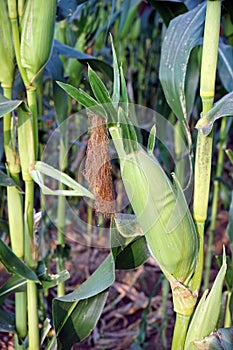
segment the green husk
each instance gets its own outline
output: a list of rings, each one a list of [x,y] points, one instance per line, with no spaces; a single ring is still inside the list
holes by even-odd
[[[43,69],[50,56],[53,40],[57,0],[35,0],[33,1],[27,1],[21,25],[22,31],[21,37],[20,54],[22,65],[26,70],[27,76],[31,84]]]
[[[13,48],[12,34],[11,27],[6,4],[6,1],[0,0],[0,39],[1,37],[0,44],[0,81],[3,87],[11,87],[13,83],[15,65],[14,46]]]

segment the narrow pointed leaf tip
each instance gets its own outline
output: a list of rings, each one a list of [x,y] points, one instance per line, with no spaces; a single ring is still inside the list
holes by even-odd
[[[186,338],[184,350],[194,350],[196,349],[193,342],[207,336],[215,330],[219,316],[221,305],[222,289],[227,268],[226,259],[225,249],[223,247],[223,262],[209,294],[208,295],[208,290],[205,291],[201,299],[198,304],[191,321]]]

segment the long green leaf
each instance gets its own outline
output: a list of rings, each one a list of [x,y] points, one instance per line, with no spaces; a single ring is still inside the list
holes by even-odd
[[[23,101],[17,100],[10,100],[6,98],[2,95],[0,93],[0,117],[2,117],[6,114],[11,112],[21,105]]]
[[[191,322],[188,331],[185,343],[185,347],[184,350],[194,350],[195,346],[193,345],[193,341],[198,340],[208,335],[213,332],[216,326],[218,319],[221,306],[222,288],[227,268],[225,251],[224,250],[223,261],[222,266],[218,273],[211,290],[207,297],[208,290],[204,292],[204,293],[195,311]]]
[[[106,118],[106,114],[104,110],[101,105],[98,104],[98,102],[84,91],[80,89],[78,89],[68,84],[63,83],[61,82],[57,82],[58,85],[62,88],[73,98],[83,106],[87,108],[89,110],[101,117]]]
[[[102,311],[108,294],[107,290],[113,282],[115,278],[115,268],[113,256],[110,254],[88,280],[85,281],[80,287],[69,294],[53,300],[53,317],[58,343],[58,349],[69,349],[75,342],[79,342],[89,335],[95,326],[99,318]]]
[[[113,57],[113,70],[114,74],[113,85],[113,90],[112,101],[115,103],[119,103],[120,97],[120,77],[118,65],[117,58],[113,42],[112,36],[110,36],[111,40],[112,51]]]
[[[171,21],[168,28],[162,45],[160,69],[159,72],[160,80],[162,84],[165,96],[169,105],[175,114],[180,120],[187,119],[187,111],[191,111],[192,106],[189,105],[193,102],[193,95],[195,95],[195,91],[188,91],[189,86],[188,84],[185,92],[185,80],[188,63],[191,51],[199,42],[202,36],[205,17],[205,13],[206,3],[202,3],[191,11],[179,16]],[[196,90],[197,86],[191,86],[192,90]]]
[[[90,198],[94,198],[93,194],[70,177],[66,174],[41,161],[37,161],[35,165],[35,168],[31,171],[31,175],[34,181],[39,185],[41,189],[43,194],[47,195],[51,195],[74,196],[85,196]],[[45,185],[42,177],[41,174],[47,175],[48,176],[62,183],[71,188],[73,189],[71,190],[52,190]]]
[[[17,275],[36,282],[40,282],[37,276],[34,271],[29,268],[23,261],[19,259],[5,243],[1,240],[0,241],[0,260],[5,267],[9,273]]]
[[[233,114],[233,92],[230,92],[219,100],[219,101],[214,104],[213,108],[211,108],[205,116],[200,119],[196,125],[196,129],[201,129],[204,135],[208,135],[211,131],[213,126],[214,121],[215,121],[220,118],[226,116],[232,116]]]

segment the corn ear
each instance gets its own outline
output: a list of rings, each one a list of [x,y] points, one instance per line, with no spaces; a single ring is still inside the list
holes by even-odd
[[[28,78],[31,84],[43,69],[47,62],[50,56],[53,41],[57,0],[27,0],[25,10],[22,20],[21,28],[22,28],[20,52],[22,66],[25,68]]]
[[[3,87],[11,87],[13,83],[15,63],[14,49],[13,45],[11,27],[10,21],[8,15],[7,6],[5,0],[0,0],[0,57],[0,81]]]
[[[151,253],[157,261],[170,282],[178,281],[187,286],[188,286],[195,269],[198,245],[197,234],[185,199],[181,190],[175,191],[170,181],[155,158],[151,156],[141,149],[137,152],[126,155],[121,164],[121,168],[122,178],[132,206],[145,235]]]

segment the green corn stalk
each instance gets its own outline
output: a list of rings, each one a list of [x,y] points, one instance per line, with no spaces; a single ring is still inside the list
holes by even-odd
[[[195,165],[194,188],[194,205],[193,214],[198,231],[200,245],[198,267],[195,276],[195,285],[198,290],[200,287],[202,277],[204,254],[204,226],[207,215],[210,181],[212,150],[213,133],[207,136],[204,136],[201,131],[198,131]],[[221,11],[221,0],[209,1],[207,3],[204,37],[202,59],[201,73],[200,92],[202,103],[202,116],[204,117],[211,108],[213,104],[215,85],[218,47]]]
[[[15,58],[10,21],[9,20],[6,2],[2,0],[0,2],[0,31],[1,35],[0,46],[0,82],[3,89],[4,96],[11,99],[12,95],[12,87],[14,78],[15,64]],[[8,217],[9,222],[11,246],[13,251],[19,258],[23,259],[24,255],[24,236],[23,219],[22,215],[23,211],[22,206],[22,196],[17,188],[13,186],[7,186],[7,195]],[[12,122],[11,113],[4,115],[4,147],[8,173],[10,175],[17,185],[19,185],[19,174],[20,170],[19,161],[15,147],[15,133],[12,127]],[[23,339],[27,336],[26,302],[26,293],[20,292],[15,295],[15,324],[17,332],[19,338]],[[21,346],[18,343],[16,337],[16,348],[20,350]]]

